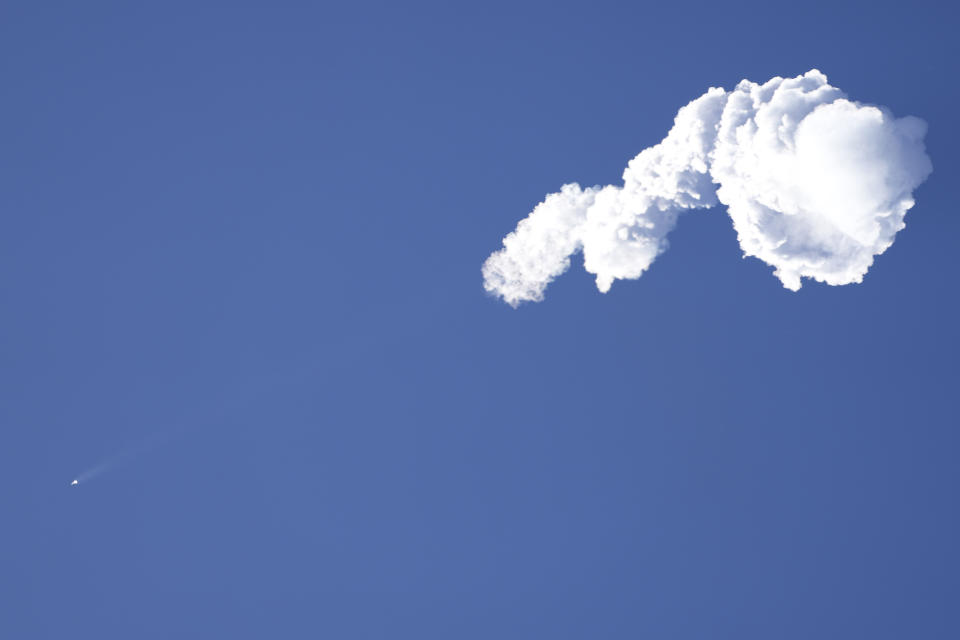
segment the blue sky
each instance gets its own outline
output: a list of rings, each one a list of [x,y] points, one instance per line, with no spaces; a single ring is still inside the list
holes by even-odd
[[[15,638],[861,638],[955,638],[960,576],[956,405],[960,266],[952,191],[957,164],[955,11],[937,3],[520,3],[367,5],[168,3],[151,7],[119,3],[8,3],[0,21],[0,59],[4,88],[0,169],[0,436],[0,636]],[[616,183],[628,158],[664,136],[678,108],[710,87],[801,74],[814,66],[853,98],[926,119],[933,170],[893,247],[878,259],[862,285],[785,290],[761,261],[743,258],[724,208],[687,213],[649,273],[601,295],[579,265],[552,284],[545,301],[515,310],[483,293],[479,265],[532,206],[565,182]],[[78,488],[66,484],[84,470],[145,442],[150,445]]]

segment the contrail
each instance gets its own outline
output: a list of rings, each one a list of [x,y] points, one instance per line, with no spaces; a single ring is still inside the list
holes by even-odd
[[[914,201],[912,193],[933,170],[923,142],[927,124],[915,117],[896,118],[885,108],[851,101],[818,70],[793,78],[774,78],[761,85],[744,80],[732,91],[714,87],[678,111],[672,130],[659,144],[641,151],[623,171],[623,186],[582,187],[574,182],[549,195],[503,241],[503,248],[489,256],[482,268],[485,289],[511,305],[542,300],[546,286],[569,267],[572,255],[583,252],[585,270],[595,275],[598,289],[606,293],[616,279],[638,279],[667,247],[667,236],[683,211],[726,205],[744,255],[756,257],[774,268],[774,274],[788,290],[799,290],[803,277],[835,285],[861,282],[876,257],[890,247]]]
[[[85,483],[98,476],[122,464],[130,459],[151,449],[160,443],[165,437],[156,435],[129,447],[76,475],[69,485],[74,486]]]
[[[206,410],[184,414],[175,419],[164,420],[161,431],[136,441],[119,452],[82,471],[69,482],[69,486],[76,486],[87,482],[174,438],[179,440],[181,436],[202,433],[202,429],[194,429],[201,424],[216,423],[234,413],[242,410],[271,391],[279,388],[287,382],[279,371],[267,376],[262,371],[258,371],[243,383],[248,385],[252,381],[256,381],[256,391],[243,394],[238,402],[231,399],[236,395],[231,389],[225,389],[222,397],[216,398]]]

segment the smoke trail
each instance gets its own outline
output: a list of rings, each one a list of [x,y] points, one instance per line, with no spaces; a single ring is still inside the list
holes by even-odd
[[[126,462],[132,458],[146,452],[161,443],[164,437],[157,435],[125,449],[75,476],[74,480],[71,484],[82,484]]]
[[[667,236],[684,210],[726,204],[744,254],[767,262],[787,289],[799,290],[802,277],[837,285],[861,282],[873,261],[891,245],[913,203],[912,192],[933,170],[923,145],[926,123],[914,117],[894,118],[887,109],[851,102],[818,71],[814,70],[793,79],[774,78],[762,85],[743,80],[731,93],[715,87],[680,110],[666,139],[631,159],[623,175],[624,186],[582,188],[576,184],[564,185],[559,193],[551,194],[503,240],[503,248],[490,256],[483,265],[484,288],[514,306],[524,301],[541,301],[547,284],[569,267],[571,255],[582,250],[586,270],[596,276],[597,289],[606,293],[616,279],[638,279],[667,247]]]

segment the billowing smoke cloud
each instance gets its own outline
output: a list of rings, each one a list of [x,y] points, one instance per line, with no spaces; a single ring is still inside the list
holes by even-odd
[[[762,85],[743,80],[731,93],[715,87],[680,110],[666,139],[631,159],[623,175],[623,186],[581,188],[578,184],[565,184],[558,193],[551,194],[503,240],[503,248],[490,256],[483,266],[484,288],[512,305],[542,299],[546,286],[569,267],[571,255],[582,250],[586,270],[595,275],[598,290],[607,292],[616,279],[638,279],[667,247],[667,237],[682,210],[726,205],[745,255],[757,257],[772,266],[785,288],[798,290],[804,277],[835,285],[861,282],[875,256],[885,252],[904,225],[905,214],[913,205],[912,191],[925,180],[933,168],[922,144],[927,125],[915,117],[894,118],[887,109],[850,101],[816,69],[793,79],[774,78]]]

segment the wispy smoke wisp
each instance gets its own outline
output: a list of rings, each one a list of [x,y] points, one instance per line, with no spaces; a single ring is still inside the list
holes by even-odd
[[[126,462],[130,459],[151,450],[163,440],[163,436],[157,435],[142,441],[138,444],[129,447],[94,466],[85,470],[76,476],[74,480],[79,484],[85,483],[107,471],[112,469]]]
[[[774,78],[762,85],[744,80],[731,92],[715,87],[680,110],[666,139],[631,159],[623,175],[624,186],[582,188],[577,184],[564,185],[560,192],[551,194],[503,240],[503,248],[491,255],[483,265],[484,288],[514,306],[523,302],[542,300],[546,286],[569,267],[571,255],[582,250],[586,270],[596,276],[597,289],[606,293],[616,279],[638,279],[667,247],[667,237],[683,210],[726,205],[745,255],[756,257],[774,267],[774,273],[787,289],[798,290],[804,277],[834,285],[861,282],[875,257],[890,247],[914,201],[911,194],[933,170],[924,148],[925,122],[913,117],[896,118],[885,108],[851,102],[818,71],[814,70],[793,79]]]

